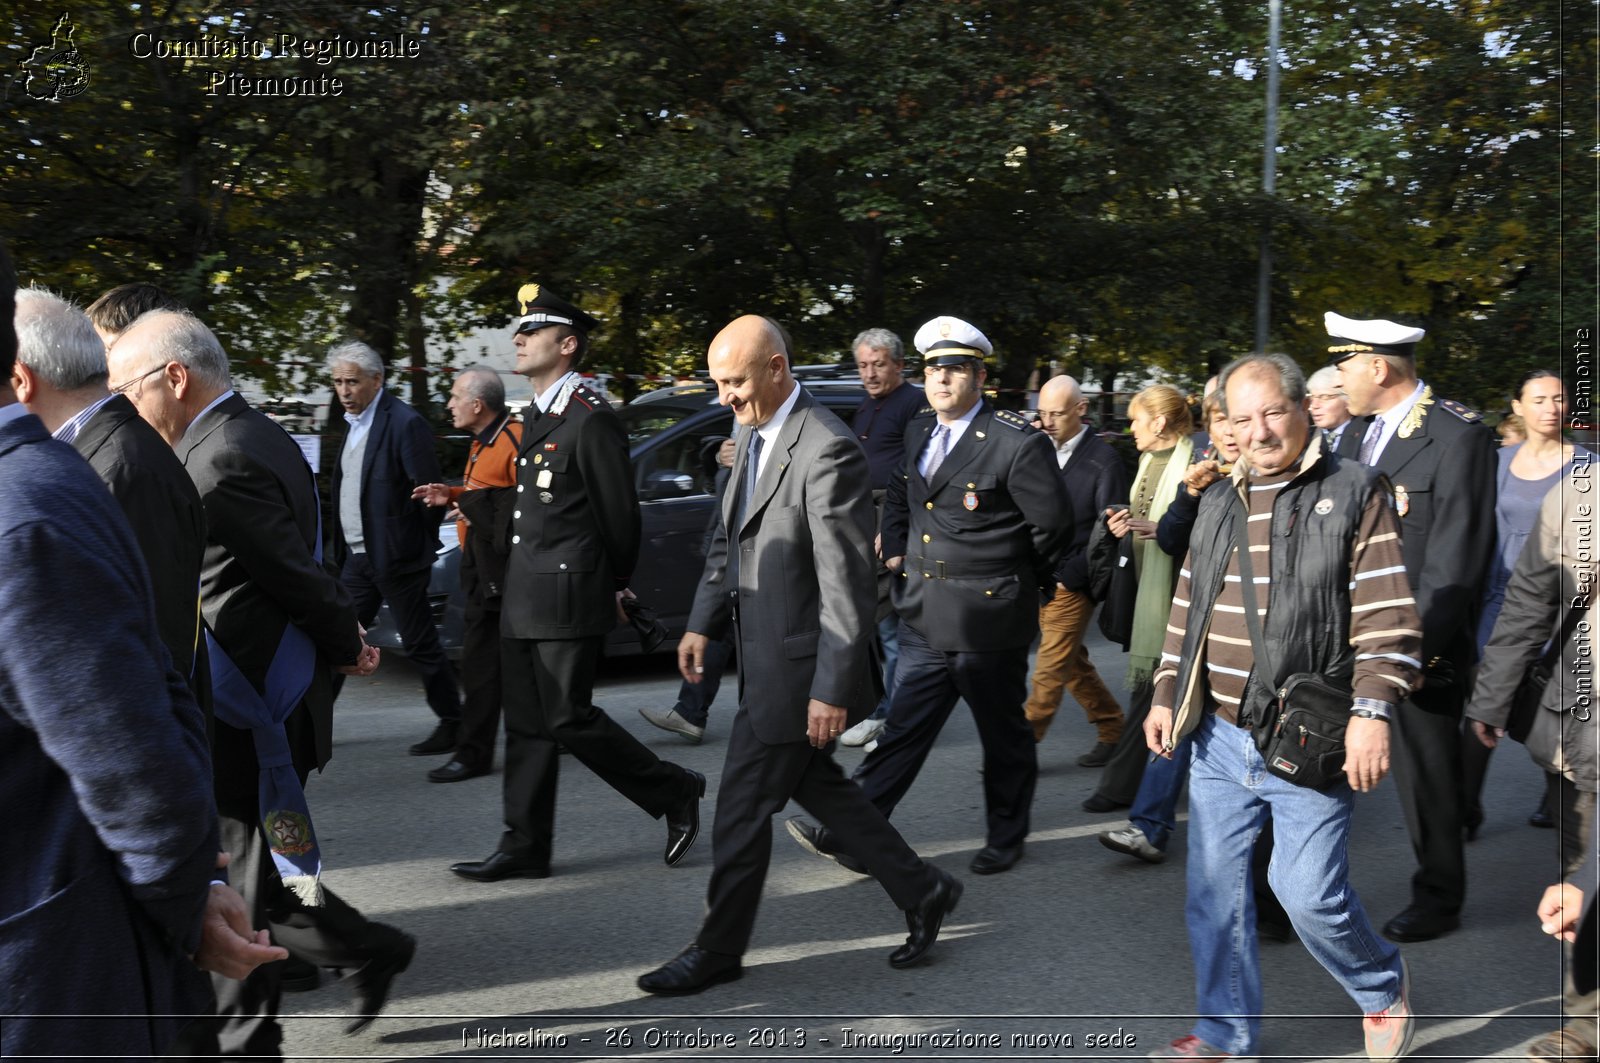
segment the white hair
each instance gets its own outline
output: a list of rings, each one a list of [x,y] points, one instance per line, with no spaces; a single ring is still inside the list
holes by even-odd
[[[18,341],[18,361],[29,368],[51,387],[63,391],[74,391],[107,379],[108,372],[104,345],[86,313],[67,299],[41,288],[28,288],[17,291],[14,323]]]
[[[367,376],[382,377],[385,372],[385,366],[380,356],[372,347],[359,341],[351,341],[333,347],[329,352],[327,359],[327,369],[334,372],[340,365],[353,365]]]

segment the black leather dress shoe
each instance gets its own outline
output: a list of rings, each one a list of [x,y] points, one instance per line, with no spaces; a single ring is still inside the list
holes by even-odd
[[[1102,767],[1109,761],[1115,748],[1115,743],[1097,742],[1095,746],[1088,752],[1080,756],[1076,760],[1077,765],[1084,767]]]
[[[459,876],[481,882],[493,882],[515,877],[526,878],[545,878],[550,876],[549,864],[536,861],[531,857],[522,857],[501,851],[497,851],[483,861],[460,862],[451,865],[450,870]]]
[[[690,779],[691,794],[683,805],[666,817],[668,833],[664,859],[668,866],[676,866],[685,857],[697,838],[699,830],[699,803],[704,795],[706,783],[704,775],[689,769],[684,769]]]
[[[440,722],[428,738],[409,747],[408,754],[414,756],[429,756],[455,752],[457,741],[457,724],[451,720]]]
[[[1082,807],[1085,811],[1093,813],[1103,813],[1129,807],[1129,803],[1114,801],[1102,795],[1097,791],[1088,798],[1082,802]]]
[[[473,768],[458,760],[454,759],[440,767],[431,770],[426,774],[429,781],[437,783],[445,783],[461,781],[489,774],[489,768]]]
[[[414,938],[391,927],[384,927],[394,935],[392,942],[351,976],[356,999],[356,1018],[347,1025],[345,1033],[355,1033],[368,1026],[384,1007],[394,979],[408,967],[415,953],[416,943]]]
[[[1403,943],[1427,941],[1437,938],[1458,928],[1461,922],[1458,915],[1412,905],[1388,922],[1381,932],[1390,940]]]
[[[890,965],[897,968],[909,967],[920,961],[935,942],[946,916],[955,910],[964,888],[960,882],[942,870],[936,870],[938,881],[933,888],[915,908],[906,911],[908,934],[907,942],[889,956]]]
[[[814,855],[835,861],[841,866],[857,874],[870,875],[864,864],[835,848],[831,837],[826,829],[797,815],[787,820],[785,824],[788,833],[801,847]]]
[[[688,995],[698,993],[714,985],[739,979],[742,975],[741,957],[713,952],[692,944],[666,965],[640,976],[637,981],[638,987],[647,992],[660,995]]]
[[[977,853],[970,865],[970,869],[974,874],[986,875],[1004,872],[1013,867],[1022,858],[1024,846],[1020,843],[1013,847],[986,846]]]

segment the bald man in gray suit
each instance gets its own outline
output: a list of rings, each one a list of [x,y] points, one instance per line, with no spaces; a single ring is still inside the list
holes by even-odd
[[[908,967],[922,960],[961,894],[961,883],[921,860],[832,759],[833,744],[842,730],[872,710],[879,693],[872,666],[876,595],[871,547],[874,519],[866,458],[851,431],[801,389],[790,372],[783,333],[767,318],[748,316],[735,320],[714,338],[707,357],[711,376],[739,424],[737,454],[718,529],[678,658],[685,680],[698,681],[707,642],[735,623],[740,665],[740,706],[733,720],[718,798],[706,916],[694,943],[666,965],[639,978],[640,988],[656,994],[690,994],[742,976],[741,957],[747,949],[770,858],[772,817],[792,798],[835,833],[841,850],[860,860],[906,914],[909,939],[888,958],[892,966]]]

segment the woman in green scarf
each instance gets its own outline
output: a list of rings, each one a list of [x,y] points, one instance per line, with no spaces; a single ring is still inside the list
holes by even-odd
[[[1137,583],[1127,678],[1131,698],[1123,736],[1139,735],[1153,695],[1153,674],[1160,657],[1178,571],[1177,560],[1163,552],[1156,541],[1156,526],[1182,486],[1184,474],[1193,460],[1193,421],[1185,395],[1169,385],[1153,385],[1135,394],[1128,407],[1134,441],[1141,455],[1128,510],[1111,515],[1107,528],[1120,539],[1132,534],[1132,552]],[[1088,812],[1104,812],[1130,805],[1136,794],[1146,758],[1143,739],[1120,741],[1101,777],[1097,790],[1083,804]]]

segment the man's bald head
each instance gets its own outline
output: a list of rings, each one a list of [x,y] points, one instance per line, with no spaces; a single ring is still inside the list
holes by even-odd
[[[1069,375],[1061,375],[1050,379],[1040,388],[1039,399],[1040,420],[1045,430],[1058,445],[1073,439],[1081,432],[1087,405],[1078,382]]]
[[[746,315],[734,320],[715,336],[708,349],[708,367],[711,378],[718,386],[720,403],[730,406],[740,424],[755,427],[765,424],[789,396],[796,385],[789,369],[787,346],[780,326],[770,319],[755,315]]]
[[[117,338],[106,353],[112,390],[126,395],[144,419],[155,427],[169,443],[176,443],[198,412],[232,387],[228,359],[218,339],[204,323],[186,312],[154,311],[141,316]]]

